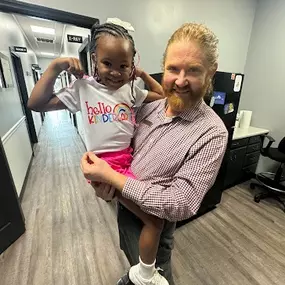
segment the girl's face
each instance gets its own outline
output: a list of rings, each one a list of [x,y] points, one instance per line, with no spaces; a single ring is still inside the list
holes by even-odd
[[[123,86],[125,84],[130,81],[131,72],[132,72],[133,55],[133,51],[130,42],[126,39],[109,35],[104,35],[99,38],[97,43],[96,54],[92,54],[92,58],[95,65],[97,65],[98,74],[102,84],[111,89],[116,90]]]

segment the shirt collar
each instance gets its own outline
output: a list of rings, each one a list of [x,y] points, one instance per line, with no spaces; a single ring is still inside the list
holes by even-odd
[[[206,104],[202,98],[193,108],[186,110],[177,115],[176,117],[178,117],[184,120],[191,122],[193,121],[205,111],[206,105]],[[158,113],[165,118],[165,114],[167,103],[167,99],[164,99],[160,105],[158,109]]]

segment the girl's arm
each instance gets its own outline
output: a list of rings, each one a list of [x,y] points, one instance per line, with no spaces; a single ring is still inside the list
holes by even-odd
[[[164,95],[163,90],[161,85],[147,73],[145,71],[138,69],[137,69],[136,73],[137,77],[140,77],[148,87],[149,89],[149,91],[146,98],[144,102],[150,102],[164,98]]]
[[[71,73],[78,77],[82,77],[83,73],[81,65],[78,59],[74,58],[58,58],[53,60],[49,66],[35,86],[28,101],[28,108],[29,108],[35,111],[42,112],[55,110],[66,109],[66,106],[62,102],[53,92],[53,88],[56,80],[60,73],[64,70],[66,70]]]

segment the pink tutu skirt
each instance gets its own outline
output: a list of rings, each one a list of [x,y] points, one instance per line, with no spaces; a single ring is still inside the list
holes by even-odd
[[[136,178],[135,177],[130,168],[133,157],[132,156],[133,148],[129,147],[125,149],[120,151],[104,153],[98,155],[98,157],[104,160],[117,172],[132,178]]]

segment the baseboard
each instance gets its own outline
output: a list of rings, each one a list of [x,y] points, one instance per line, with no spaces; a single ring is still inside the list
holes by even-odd
[[[86,151],[87,151],[86,145],[83,139],[78,130],[77,128],[77,133],[81,140],[83,144]]]
[[[32,164],[34,156],[34,152],[30,159],[29,165],[25,176],[22,188],[20,193],[19,200],[21,204],[26,188],[26,186],[28,178]]]

